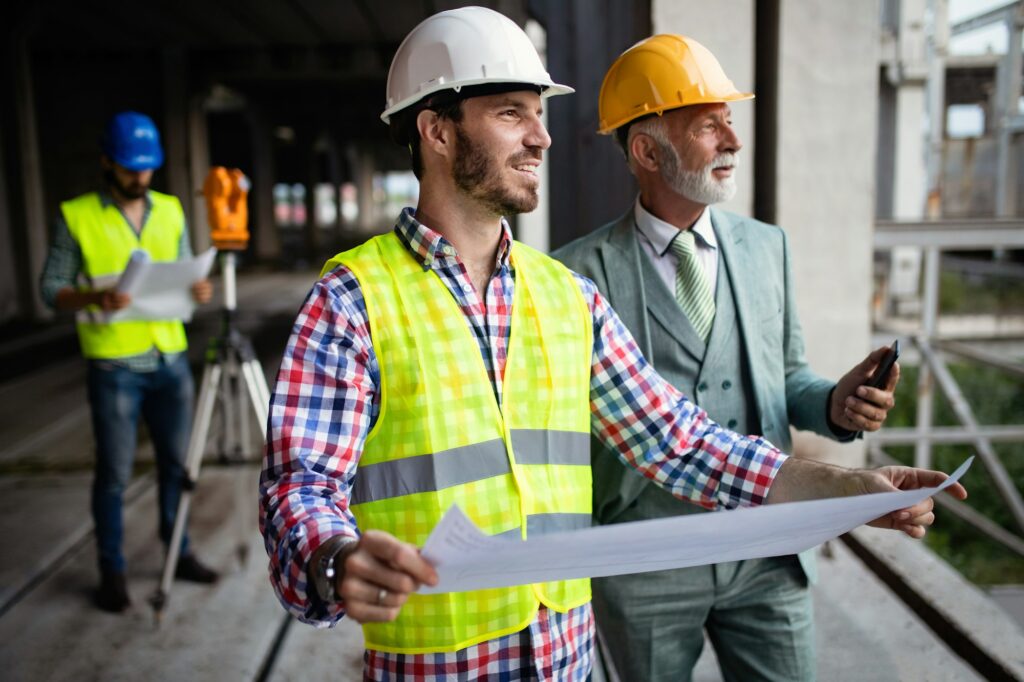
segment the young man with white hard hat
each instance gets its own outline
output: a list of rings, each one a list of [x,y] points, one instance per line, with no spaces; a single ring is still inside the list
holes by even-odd
[[[635,205],[622,217],[552,254],[593,281],[614,307],[655,369],[676,387],[699,402],[712,419],[740,432],[760,434],[785,450],[791,448],[790,425],[838,440],[851,440],[859,430],[878,430],[892,406],[898,365],[879,389],[867,385],[887,349],[875,350],[836,383],[816,375],[808,365],[796,309],[786,234],[780,228],[711,207],[735,194],[734,172],[742,144],[732,126],[730,103],[754,98],[734,87],[711,52],[691,37],[659,34],[633,45],[608,70],[599,96],[600,133],[616,135],[640,189]],[[627,679],[688,679],[708,636],[726,680],[813,680],[816,670],[809,583],[814,575],[813,553],[594,580],[595,609],[612,661]],[[595,520],[599,523],[621,523],[707,511],[666,494],[656,485],[625,473],[614,449],[598,444],[594,454]],[[652,614],[677,614],[666,620]]]
[[[261,522],[274,586],[284,606],[305,622],[328,627],[347,615],[364,624],[367,679],[587,679],[591,671],[594,631],[588,579],[439,595],[418,595],[419,585],[436,583],[436,572],[417,550],[449,506],[457,503],[484,532],[518,538],[591,525],[590,433],[617,449],[624,463],[679,496],[712,505],[731,506],[924,485],[944,479],[943,474],[900,468],[861,473],[792,460],[761,439],[746,439],[719,426],[654,372],[593,284],[546,256],[514,241],[504,216],[535,209],[539,184],[536,169],[551,141],[540,119],[545,97],[572,91],[552,81],[521,28],[493,10],[471,7],[434,14],[413,30],[398,49],[389,76],[385,114],[397,140],[411,148],[421,188],[418,206],[403,211],[393,231],[330,260],[296,320],[272,398],[267,450],[260,484]],[[932,521],[930,501],[876,522],[919,536]]]

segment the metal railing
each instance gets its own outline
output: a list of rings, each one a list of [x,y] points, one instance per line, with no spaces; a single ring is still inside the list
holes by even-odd
[[[920,325],[910,338],[920,355],[915,427],[886,429],[867,435],[869,456],[880,465],[894,461],[884,450],[885,445],[915,445],[914,466],[932,468],[932,444],[968,444],[973,446],[1020,532],[1024,532],[1024,500],[993,448],[994,441],[1024,441],[1024,424],[994,426],[980,425],[944,358],[946,354],[997,368],[1013,377],[1024,378],[1024,365],[953,341],[941,339],[938,334],[940,265],[942,250],[963,250],[1024,249],[1024,219],[976,220],[915,222],[878,222],[874,237],[874,247],[877,252],[899,247],[917,247],[923,250],[924,266]],[[991,538],[1024,557],[1024,537],[1007,531],[967,505],[946,496],[939,496],[938,503]],[[960,424],[958,428],[934,426],[934,393],[937,384]]]

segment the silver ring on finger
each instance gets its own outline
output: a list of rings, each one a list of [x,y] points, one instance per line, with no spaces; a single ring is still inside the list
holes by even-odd
[[[388,590],[384,588],[380,588],[377,597],[377,605],[383,605],[385,600],[388,595]]]

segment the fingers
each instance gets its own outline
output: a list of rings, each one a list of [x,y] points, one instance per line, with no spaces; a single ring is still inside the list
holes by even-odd
[[[899,381],[900,375],[900,367],[898,362],[895,362],[892,367],[886,384],[886,391],[891,395]]]
[[[408,574],[417,582],[432,585],[436,584],[438,580],[437,574],[432,565],[423,558],[415,547],[409,544],[399,541],[389,534],[378,531],[367,531],[361,541],[367,550],[382,562],[388,563],[394,568]]]
[[[213,287],[210,281],[205,279],[194,282],[191,288],[192,294],[195,301],[202,304],[208,302],[212,297]]]
[[[880,429],[885,420],[889,410],[894,404],[891,393],[888,393],[861,385],[857,390],[858,397],[850,396],[844,402],[843,412],[844,422],[843,426],[849,430],[874,431]]]
[[[104,291],[100,299],[100,306],[105,310],[109,311],[122,309],[128,306],[131,301],[131,295],[111,289]]]
[[[883,346],[874,350],[861,362],[859,366],[866,373],[871,370],[877,368],[888,352],[890,347],[886,346]]]
[[[367,531],[360,540],[358,548],[346,557],[343,576],[337,592],[344,599],[347,614],[358,622],[383,622],[395,620],[410,594],[417,590],[422,583],[437,584],[437,575],[432,566],[422,558],[415,547],[401,541],[387,533],[376,531]]]

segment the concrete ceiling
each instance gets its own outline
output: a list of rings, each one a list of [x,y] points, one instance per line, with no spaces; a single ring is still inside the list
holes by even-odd
[[[28,34],[33,49],[97,48],[102,49],[136,49],[171,47],[198,49],[349,46],[370,47],[396,46],[408,31],[424,18],[438,11],[469,4],[453,0],[208,0],[108,0],[89,2],[47,2],[5,11],[13,13],[21,32]],[[526,20],[525,0],[476,0],[473,4],[492,7],[519,21]]]

